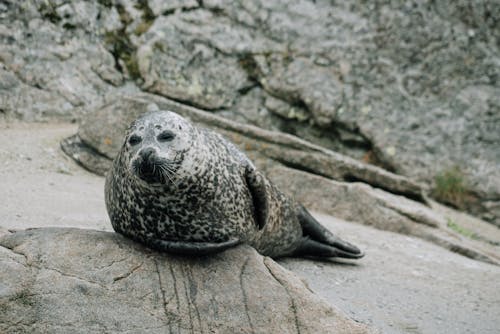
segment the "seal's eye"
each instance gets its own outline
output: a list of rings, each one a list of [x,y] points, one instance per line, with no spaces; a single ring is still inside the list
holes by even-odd
[[[142,138],[140,136],[136,135],[132,135],[129,139],[128,141],[130,145],[134,146],[135,145],[139,144],[142,140]]]
[[[166,130],[162,132],[157,136],[158,141],[160,141],[164,142],[173,140],[175,138],[175,134],[172,132],[168,130]]]

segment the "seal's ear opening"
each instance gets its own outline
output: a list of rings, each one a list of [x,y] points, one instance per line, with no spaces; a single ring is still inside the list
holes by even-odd
[[[269,211],[268,206],[269,204],[267,196],[266,187],[263,175],[251,167],[247,165],[245,172],[245,179],[252,198],[253,208],[253,217],[260,231],[263,229],[267,221]]]

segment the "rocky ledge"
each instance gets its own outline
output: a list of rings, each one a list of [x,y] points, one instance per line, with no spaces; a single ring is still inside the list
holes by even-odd
[[[368,3],[364,1],[335,2],[320,0],[263,1],[189,0],[164,1],[154,0],[113,0],[93,1],[35,0],[23,1],[5,0],[0,2],[0,117],[39,121],[80,119],[89,111],[121,94],[149,92],[262,128],[293,134],[327,148],[370,163],[421,182],[432,188],[433,197],[500,226],[500,118],[500,80],[498,2],[486,0],[466,1],[392,1]]]
[[[0,265],[2,269],[2,280],[0,284],[0,332],[11,333],[186,333],[331,333],[374,333],[369,328],[354,321],[310,291],[298,277],[269,258],[263,257],[250,247],[241,246],[211,257],[189,258],[157,253],[113,233],[69,228],[40,228],[4,235],[0,240]]]
[[[465,237],[450,227],[454,220],[433,209],[426,197],[424,187],[408,178],[313,144],[294,136],[241,123],[152,94],[142,93],[129,96],[120,96],[89,112],[81,123],[77,134],[62,141],[62,148],[70,156],[87,169],[103,176],[122,144],[124,131],[132,121],[152,107],[176,112],[201,126],[210,128],[224,135],[238,145],[273,182],[283,191],[311,208],[348,220],[358,222],[381,229],[419,237],[466,256],[485,262],[500,264],[496,243],[492,245]]]

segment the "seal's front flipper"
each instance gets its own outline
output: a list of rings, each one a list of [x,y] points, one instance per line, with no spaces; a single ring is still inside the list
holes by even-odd
[[[268,197],[265,180],[264,176],[260,173],[250,164],[247,164],[245,171],[245,181],[247,184],[252,199],[253,207],[253,214],[255,222],[260,230],[263,228],[267,221],[268,213],[269,212],[268,205]]]
[[[304,236],[308,236],[311,240],[309,241],[316,241],[316,243],[336,249],[339,255],[329,255],[334,256],[350,258],[360,258],[364,256],[364,253],[357,247],[337,237],[322,225],[300,204],[297,215],[303,231]],[[315,247],[310,245],[307,247]]]
[[[236,245],[241,242],[237,239],[231,239],[227,241],[219,243],[203,242],[177,241],[171,241],[156,239],[152,239],[147,242],[148,246],[159,251],[176,254],[187,255],[203,255],[221,252]]]
[[[363,257],[364,255],[361,251],[357,254],[352,252],[348,252],[332,246],[313,240],[308,237],[303,237],[299,246],[293,253],[294,256],[301,256],[324,257],[337,257],[353,259],[357,259]]]

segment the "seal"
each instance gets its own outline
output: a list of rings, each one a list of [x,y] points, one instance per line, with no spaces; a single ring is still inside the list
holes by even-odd
[[[174,253],[200,255],[218,252],[241,243],[249,244],[263,255],[274,257],[297,256],[359,258],[364,255],[357,247],[335,236],[318,222],[303,206],[284,194],[272,184],[236,146],[219,134],[205,128],[197,127],[186,119],[171,111],[153,111],[145,114],[133,122],[127,131],[123,145],[106,177],[105,190],[106,207],[113,227],[115,231],[157,250]]]

